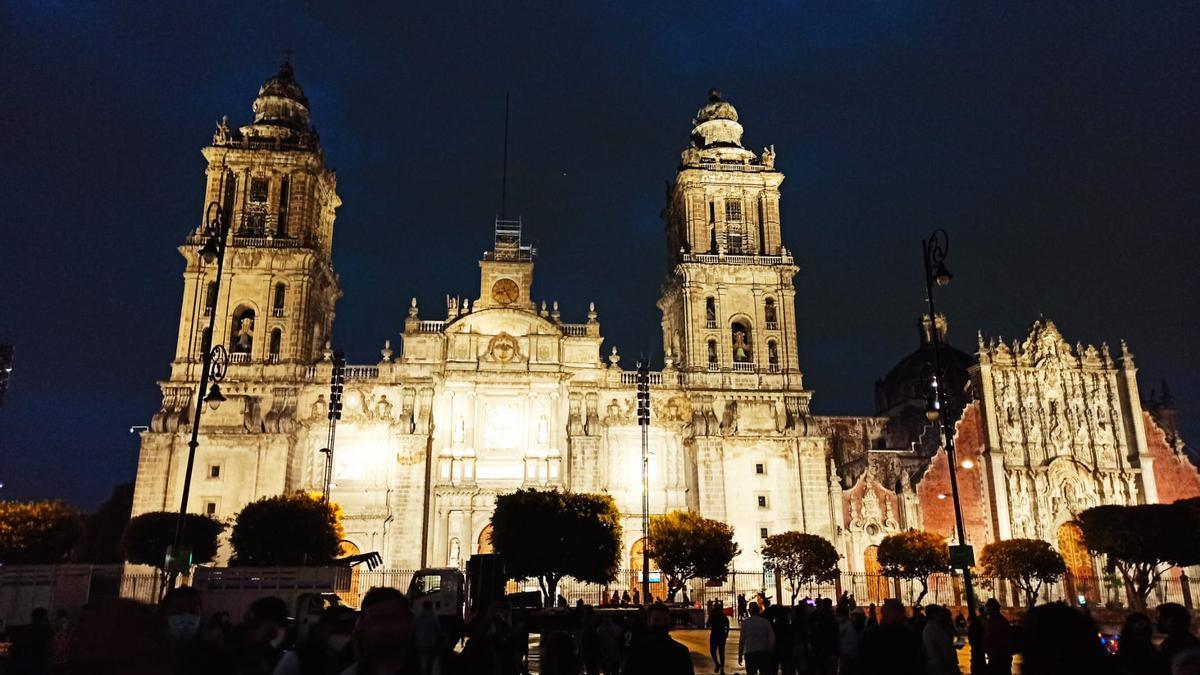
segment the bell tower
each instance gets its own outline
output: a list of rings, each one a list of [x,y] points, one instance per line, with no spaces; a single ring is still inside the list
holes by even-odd
[[[318,360],[331,331],[335,303],[341,293],[330,259],[335,210],[341,203],[336,191],[336,175],[326,165],[317,134],[310,121],[308,101],[287,62],[262,85],[253,104],[254,122],[231,131],[226,118],[219,121],[210,146],[201,151],[207,161],[204,206],[216,201],[224,205],[230,219],[224,269],[217,288],[216,265],[204,263],[197,251],[203,242],[203,222],[179,249],[187,262],[179,332],[172,379],[195,377],[211,315],[215,314],[211,344],[221,344],[230,352],[230,365],[275,368],[283,375],[287,364],[308,364]]]
[[[667,187],[667,205],[663,212],[667,236],[670,271],[658,304],[663,314],[664,352],[682,370],[697,373],[757,373],[781,389],[803,389],[797,357],[793,278],[798,269],[780,239],[779,188],[785,176],[776,170],[774,147],[764,148],[760,156],[743,146],[737,110],[714,89],[693,121],[690,145],[682,153],[675,181]]]

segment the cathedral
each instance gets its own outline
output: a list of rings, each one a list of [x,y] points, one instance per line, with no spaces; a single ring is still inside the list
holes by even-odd
[[[663,210],[669,266],[657,304],[662,314],[663,368],[650,374],[649,481],[651,514],[687,509],[732,525],[742,550],[735,569],[761,570],[761,540],[789,530],[816,533],[836,543],[846,572],[874,572],[876,547],[884,536],[912,527],[954,536],[949,468],[938,427],[926,418],[934,338],[938,337],[960,465],[957,469],[968,539],[976,547],[1010,537],[1041,537],[1060,549],[1078,576],[1096,573],[1073,518],[1092,505],[1167,502],[1200,494],[1200,477],[1178,437],[1170,395],[1142,399],[1131,347],[1073,344],[1046,318],[1009,340],[977,338],[970,353],[956,348],[941,315],[915,322],[914,351],[877,382],[875,416],[813,416],[798,357],[793,254],[781,243],[780,174],[773,145],[756,152],[745,145],[738,111],[714,89],[696,114]],[[535,256],[518,221],[496,220],[493,248],[480,259],[477,297],[451,297],[435,312],[412,301],[394,350],[389,340],[376,363],[347,366],[332,464],[332,499],[342,506],[347,550],[379,552],[388,568],[460,566],[474,553],[490,551],[489,520],[497,495],[525,487],[610,494],[624,514],[626,567],[641,568],[642,453],[635,398],[636,374],[614,349],[606,352],[595,308],[579,324],[565,321],[556,303],[539,302],[534,284]],[[225,519],[260,497],[324,487],[333,353],[329,341],[340,285],[330,262],[338,197],[335,174],[327,167],[304,93],[287,63],[258,90],[252,122],[234,130],[222,119],[208,148],[204,204],[223,204],[231,216],[222,276],[200,256],[204,227],[195,228],[178,249],[185,261],[177,343],[160,410],[142,436],[133,513],[178,509],[205,345],[221,345],[229,352],[221,406],[203,412],[189,507]]]

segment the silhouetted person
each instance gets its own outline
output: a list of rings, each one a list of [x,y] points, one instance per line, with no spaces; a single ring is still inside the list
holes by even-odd
[[[886,673],[890,675],[925,675],[926,666],[920,638],[913,632],[906,620],[904,605],[897,599],[888,599],[882,605],[879,624],[874,628],[868,627],[865,631],[860,646],[860,671],[866,673]]]
[[[1169,661],[1153,646],[1153,625],[1144,613],[1132,613],[1126,617],[1120,633],[1119,650],[1117,654],[1117,662],[1127,675],[1166,675],[1169,671]]]
[[[1016,650],[1015,637],[1011,624],[1003,614],[999,603],[995,598],[991,598],[985,603],[983,624],[984,630],[983,640],[987,659],[988,668],[987,672],[994,675],[1010,675],[1012,668],[1012,656]]]
[[[817,675],[833,674],[836,665],[839,649],[839,635],[837,623],[833,613],[831,599],[823,598],[817,601],[817,606],[810,612],[810,636],[811,672]]]
[[[748,603],[748,616],[740,626],[738,660],[739,665],[745,663],[747,675],[765,674],[769,675],[774,672],[773,656],[775,640],[774,630],[770,622],[760,615],[761,610],[757,603]]]
[[[110,599],[84,608],[68,649],[66,667],[54,672],[70,675],[172,675],[176,673],[171,640],[161,616],[149,605],[125,599]]]
[[[1172,661],[1170,671],[1171,675],[1200,675],[1200,648],[1188,648],[1177,653]]]
[[[289,623],[287,606],[282,599],[272,596],[256,599],[248,608],[245,620],[235,631],[234,650],[234,674],[239,675],[271,675],[287,647],[288,629]]]
[[[647,634],[629,650],[624,675],[694,675],[690,653],[687,647],[671,638],[669,632],[671,620],[669,608],[660,603],[655,603],[646,610]]]
[[[949,610],[937,605],[929,605],[925,610],[926,621],[921,633],[926,660],[928,675],[961,675],[954,643],[955,630]]]
[[[181,675],[201,675],[228,670],[230,664],[220,645],[208,639],[202,632],[202,605],[200,592],[191,587],[183,586],[169,589],[158,606],[171,639],[177,672]]]
[[[362,600],[360,617],[357,628],[357,661],[344,671],[342,675],[415,675],[419,673],[414,635],[414,617],[408,599],[398,590],[385,587],[377,587],[369,590]]]
[[[632,602],[630,594],[628,590],[624,590],[622,594],[621,599],[621,606],[629,606]]]
[[[25,626],[13,626],[10,630],[13,642],[9,660],[9,668],[14,675],[34,675],[46,672],[53,632],[49,619],[49,614],[45,608],[36,608],[31,612],[30,623]]]
[[[967,625],[967,640],[970,647],[970,671],[972,675],[987,675],[987,658],[985,640],[985,628],[982,616],[976,616]]]
[[[737,619],[739,623],[745,620],[748,615],[748,602],[744,594],[745,593],[739,593],[737,597]]]
[[[1083,613],[1062,603],[1052,603],[1034,607],[1026,614],[1022,634],[1023,638],[1021,671],[1023,675],[1066,675],[1074,673],[1093,675],[1106,675],[1115,672],[1113,659],[1108,658],[1097,636],[1098,632],[1095,623]],[[995,664],[990,663],[988,668],[994,668]]]
[[[580,675],[580,664],[576,654],[574,641],[570,633],[563,631],[555,631],[545,636],[541,646],[541,663],[540,672],[544,675]]]
[[[1156,608],[1159,628],[1166,636],[1160,646],[1161,653],[1170,665],[1176,655],[1186,649],[1200,647],[1200,642],[1191,631],[1190,626],[1191,617],[1189,612],[1184,606],[1177,603],[1163,603]]]
[[[876,604],[872,602],[873,603],[869,603],[866,615],[866,627],[869,629],[878,626],[879,623],[877,613],[877,608]]]
[[[639,589],[635,588],[634,587],[632,595],[632,604],[636,606],[641,604],[641,600],[640,593]]]
[[[621,599],[617,591],[613,591],[609,605],[613,606],[617,606],[621,604]]]
[[[721,602],[717,601],[710,605],[706,625],[709,629],[709,645],[710,655],[714,663],[714,672],[724,673],[725,650],[730,630],[729,618],[725,616]]]
[[[853,675],[858,672],[858,644],[861,628],[856,626],[852,617],[852,603],[841,603],[837,608],[835,614],[838,631],[838,675]],[[853,617],[862,618],[865,628],[865,615],[860,611],[853,613]]]
[[[597,628],[597,641],[599,652],[600,669],[604,675],[618,675],[623,658],[625,630],[623,624],[623,619],[606,614]]]

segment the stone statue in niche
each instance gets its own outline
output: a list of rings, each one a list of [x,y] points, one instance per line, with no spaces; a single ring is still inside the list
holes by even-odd
[[[548,443],[549,437],[548,424],[548,420],[545,415],[541,415],[538,420],[537,435],[537,441],[539,445],[544,446]]]
[[[746,341],[746,332],[738,330],[734,332],[733,339],[733,348],[734,360],[738,362],[745,362],[749,360],[749,347]]]
[[[393,406],[386,396],[387,395],[382,395],[375,405],[375,414],[377,418],[386,419],[391,419],[392,415]]]
[[[461,545],[458,538],[452,538],[450,544],[449,558],[448,562],[450,567],[459,567],[461,562]]]
[[[254,332],[254,319],[251,317],[244,317],[240,320],[240,324],[236,335],[237,339],[236,344],[239,351],[247,352],[251,349]]]
[[[327,403],[323,395],[319,395],[317,399],[312,404],[310,412],[310,418],[323,417],[327,414]]]
[[[776,154],[773,144],[763,149],[761,156],[763,166],[769,169],[773,169],[775,165]]]

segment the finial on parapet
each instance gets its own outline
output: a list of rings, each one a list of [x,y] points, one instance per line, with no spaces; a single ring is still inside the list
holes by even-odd
[[[383,349],[380,351],[382,359],[382,363],[387,363],[391,362],[393,354],[394,353],[391,347],[390,343],[390,339],[386,339]]]
[[[416,297],[412,297],[408,311],[408,316],[413,318],[417,318],[419,313],[418,305]]]
[[[554,322],[559,323],[561,315],[559,309],[558,301],[554,301],[552,305],[551,318]]]
[[[547,308],[547,304],[544,300],[541,303],[539,314],[540,317],[545,318],[549,315]]]
[[[608,359],[611,367],[615,369],[619,369],[619,363],[622,357],[619,355],[617,347],[613,345],[611,353]]]
[[[1129,349],[1125,339],[1120,339],[1121,353],[1121,359],[1124,366],[1129,367],[1134,367],[1134,356]]]
[[[587,317],[587,321],[589,324],[593,324],[597,323],[597,313],[595,309],[595,303],[590,301]]]
[[[331,341],[326,339],[322,353],[323,357],[323,361],[327,361],[327,362],[332,360],[333,351],[331,347]]]

